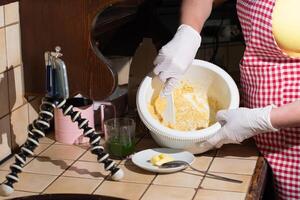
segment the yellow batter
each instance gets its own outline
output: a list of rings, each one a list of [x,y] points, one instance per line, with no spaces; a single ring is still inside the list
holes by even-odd
[[[165,112],[167,102],[165,98],[160,97],[156,98],[149,106],[149,110],[153,117],[166,126],[173,129],[184,131],[198,130],[203,128],[207,128],[210,124],[215,122],[215,115],[218,109],[217,102],[205,94],[201,94],[200,92],[196,92],[192,85],[186,83],[182,83],[173,93],[176,123],[174,124],[168,124],[164,121],[163,116],[164,110]]]
[[[290,56],[295,57],[300,57],[300,0],[276,0],[272,15],[272,29],[274,37],[278,45],[284,53]]]

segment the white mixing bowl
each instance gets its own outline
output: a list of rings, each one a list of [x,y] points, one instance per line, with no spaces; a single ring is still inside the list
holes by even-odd
[[[180,131],[168,128],[161,124],[155,119],[153,117],[149,111],[148,107],[152,99],[158,96],[162,87],[162,82],[155,76],[152,74],[145,77],[138,90],[137,97],[137,106],[138,112],[142,121],[146,125],[155,141],[161,146],[171,148],[188,150],[194,153],[199,153],[198,145],[202,142],[213,136],[221,127],[221,126],[218,122],[213,124],[207,128],[194,131]],[[198,89],[207,91],[208,96],[216,100],[221,109],[233,109],[239,107],[239,94],[238,89],[234,81],[229,74],[219,67],[211,63],[200,60],[194,60],[192,64],[181,80],[186,80]]]

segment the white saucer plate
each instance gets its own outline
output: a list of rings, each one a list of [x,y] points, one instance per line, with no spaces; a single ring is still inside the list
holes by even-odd
[[[175,149],[165,148],[155,148],[153,149],[149,149],[138,152],[133,155],[131,159],[134,164],[143,169],[149,171],[159,173],[171,173],[179,171],[184,169],[188,166],[184,166],[169,168],[161,168],[157,166],[154,166],[150,161],[150,159],[154,156],[162,153],[165,154],[169,155],[175,159],[175,160],[179,160],[189,162],[187,163],[192,164],[195,158],[193,154],[187,151]]]

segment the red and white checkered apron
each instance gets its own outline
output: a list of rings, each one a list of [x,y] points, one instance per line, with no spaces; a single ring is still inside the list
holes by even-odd
[[[243,102],[244,106],[253,108],[258,107],[262,107],[273,104],[279,107],[300,98],[300,60],[286,56],[277,45],[272,34],[272,13],[276,0],[237,0],[237,10],[246,43],[246,47],[243,58],[240,65]],[[261,134],[255,137],[256,142],[259,149],[270,165],[273,172],[277,194],[280,199],[300,199],[300,127],[298,128],[287,128],[275,133],[267,133]]]

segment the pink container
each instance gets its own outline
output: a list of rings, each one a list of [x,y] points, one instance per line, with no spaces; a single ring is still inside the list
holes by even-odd
[[[55,137],[56,141],[61,143],[68,144],[78,144],[89,143],[88,138],[84,137],[83,136],[83,130],[78,128],[78,126],[77,122],[73,123],[70,117],[71,116],[64,116],[61,109],[55,109],[54,113],[55,133]],[[80,98],[72,98],[67,100],[68,102],[74,106],[74,111],[80,111],[82,117],[88,119],[90,123],[88,123],[90,127],[94,128],[94,116],[93,103],[91,100]]]

